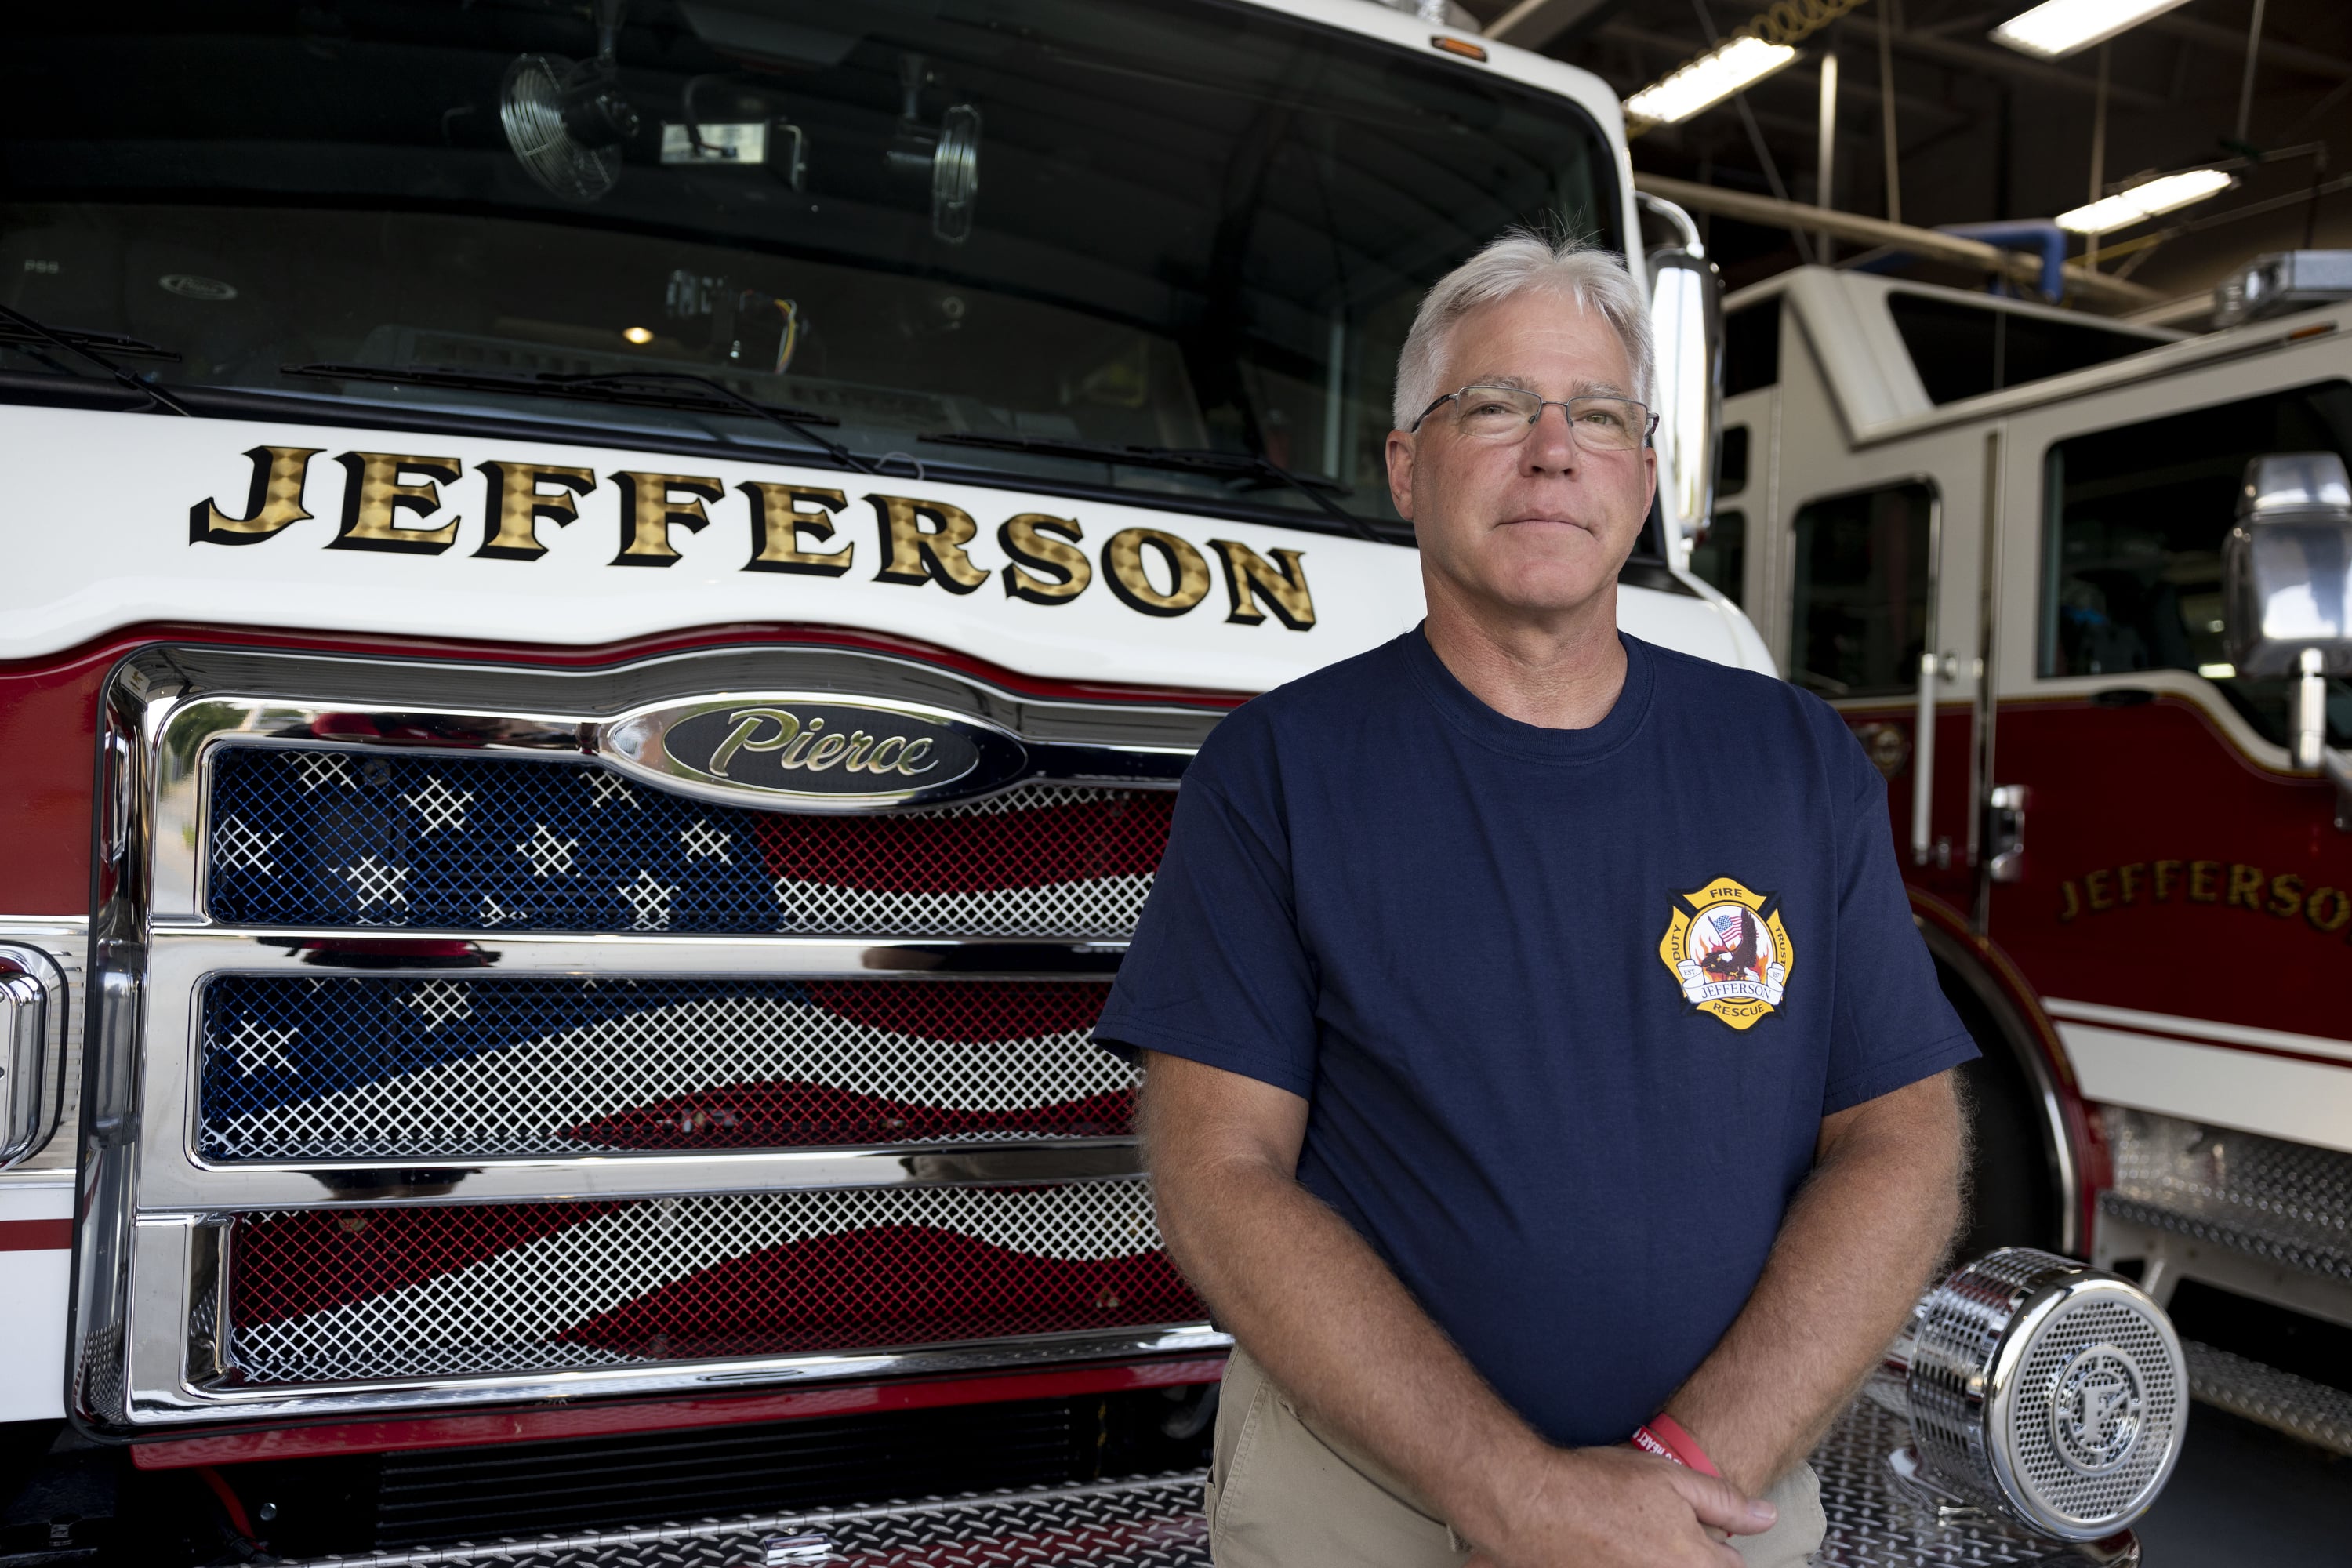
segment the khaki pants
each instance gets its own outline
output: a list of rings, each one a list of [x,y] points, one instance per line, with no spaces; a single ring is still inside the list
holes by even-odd
[[[1213,1465],[1204,1493],[1215,1568],[1460,1568],[1471,1551],[1407,1486],[1374,1460],[1316,1435],[1300,1420],[1294,1405],[1237,1346],[1224,1373],[1216,1421]],[[1766,1495],[1780,1511],[1776,1524],[1763,1534],[1734,1537],[1731,1543],[1751,1568],[1792,1568],[1807,1561],[1824,1537],[1826,1523],[1814,1472],[1802,1464]]]

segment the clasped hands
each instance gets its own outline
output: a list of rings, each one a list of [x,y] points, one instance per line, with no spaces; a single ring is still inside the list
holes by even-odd
[[[1496,1479],[1494,1500],[1479,1518],[1456,1525],[1476,1545],[1468,1568],[1741,1568],[1742,1560],[1724,1537],[1763,1532],[1778,1517],[1772,1503],[1748,1497],[1729,1482],[1630,1447],[1567,1449],[1547,1447],[1518,1461]]]

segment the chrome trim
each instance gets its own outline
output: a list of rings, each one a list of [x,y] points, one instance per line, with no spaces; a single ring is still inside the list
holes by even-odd
[[[1133,1176],[1142,1171],[1139,1150],[1131,1137],[989,1145],[800,1150],[700,1155],[642,1154],[576,1159],[513,1159],[467,1164],[363,1163],[248,1165],[190,1164],[189,1171],[151,1170],[143,1186],[141,1218],[201,1216],[289,1208],[430,1207],[459,1204],[590,1201],[735,1193],[908,1185],[1059,1185]]]
[[[245,1209],[530,1201],[905,1184],[1035,1184],[1130,1178],[1140,1161],[1133,1138],[480,1162],[456,1170],[415,1162],[209,1166],[194,1159],[194,1008],[204,977],[216,973],[433,975],[458,964],[539,977],[589,973],[851,976],[914,984],[943,980],[1099,978],[1115,969],[1125,942],[986,940],[833,941],[814,938],[243,928],[213,924],[203,913],[204,770],[219,743],[329,742],[365,750],[595,755],[599,728],[636,711],[729,691],[806,692],[832,700],[906,703],[1011,736],[1027,754],[1028,780],[1170,789],[1223,710],[1066,702],[1030,698],[908,659],[832,647],[730,647],[583,671],[363,659],[156,645],[119,664],[101,701],[94,915],[89,928],[89,1085],[70,1333],[68,1410],[80,1424],[117,1435],[181,1423],[449,1406],[819,1378],[961,1371],[1223,1348],[1230,1341],[1203,1323],[841,1355],[781,1357],[572,1373],[472,1377],[262,1394],[229,1390],[200,1299],[226,1287],[218,1240],[224,1216]]]
[[[2004,485],[2007,481],[2002,426],[1996,425],[1985,432],[1982,476],[1983,514],[1980,547],[1976,662],[1978,675],[1972,709],[1967,849],[1967,864],[1974,874],[1969,930],[1980,939],[1989,936],[1992,881],[1984,854],[1984,837],[1989,827],[1990,795],[1995,776],[1999,687],[1996,640],[2000,626],[2000,572],[2004,555]]]
[[[62,1103],[64,1033],[68,994],[61,969],[44,950],[22,944],[0,943],[0,1170],[14,1168],[47,1142],[58,1127]]]
[[[78,1125],[81,1098],[83,989],[87,973],[88,921],[79,917],[0,916],[0,953],[13,948],[32,950],[55,973],[55,988],[44,983],[48,1026],[56,1033],[46,1073],[50,1107],[47,1121],[37,1137],[12,1160],[0,1156],[0,1189],[31,1181],[48,1185],[70,1173],[75,1164],[74,1128]]]
[[[453,968],[495,969],[500,974],[695,974],[774,977],[867,977],[888,973],[919,980],[1100,978],[1114,972],[1128,944],[1122,941],[1054,942],[988,938],[890,940],[653,933],[573,934],[421,928],[292,928],[164,927],[154,932],[157,954],[200,955],[212,965],[201,973],[428,976]],[[474,950],[462,957],[436,952],[455,942]]]

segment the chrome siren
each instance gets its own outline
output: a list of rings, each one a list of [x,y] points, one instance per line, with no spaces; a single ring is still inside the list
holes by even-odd
[[[2119,1533],[2149,1507],[2168,1478],[2182,1441],[2190,1394],[2179,1340],[2162,1309],[2128,1279],[2030,1247],[1999,1249],[1959,1268],[1921,1300],[1911,1328],[1890,1352],[1881,1398],[1896,1377],[1916,1445],[1892,1457],[1895,1470],[1930,1492],[2004,1514],[2039,1533],[2078,1543]]]

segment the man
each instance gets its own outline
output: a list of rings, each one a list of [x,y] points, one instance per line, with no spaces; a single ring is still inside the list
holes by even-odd
[[[1143,1122],[1167,1247],[1239,1345],[1227,1370],[1208,1493],[1213,1552],[1223,1568],[1752,1564],[1801,1562],[1824,1530],[1807,1454],[1893,1336],[1948,1244],[1958,1216],[1962,1131],[1948,1070],[1976,1053],[1937,987],[1893,861],[1882,781],[1832,710],[1789,685],[1654,648],[1616,631],[1615,585],[1654,491],[1649,334],[1637,291],[1612,256],[1514,234],[1489,247],[1431,290],[1402,349],[1388,458],[1393,499],[1419,537],[1428,616],[1420,630],[1250,702],[1221,724],[1186,777],[1166,859],[1097,1035],[1148,1063]]]

